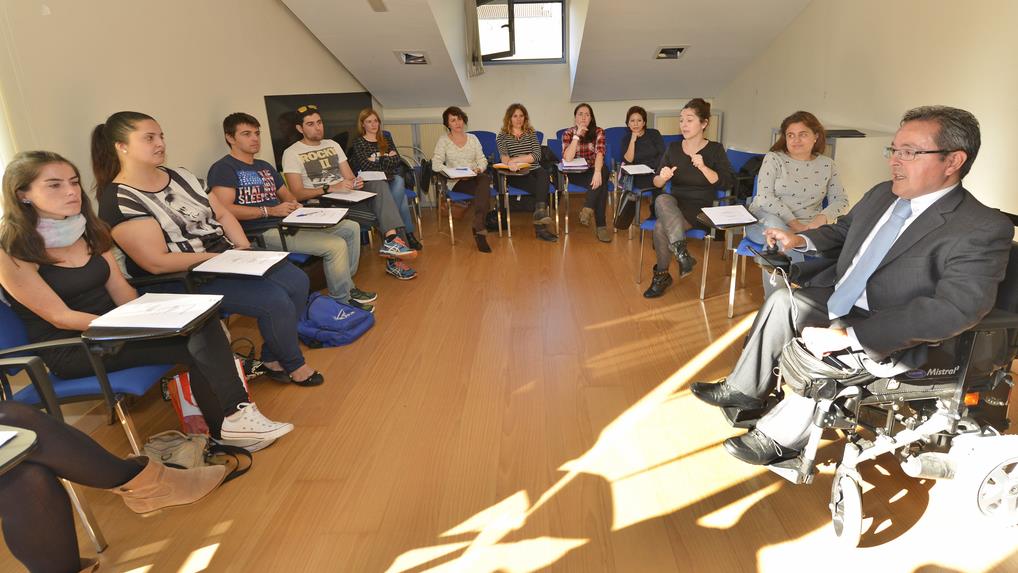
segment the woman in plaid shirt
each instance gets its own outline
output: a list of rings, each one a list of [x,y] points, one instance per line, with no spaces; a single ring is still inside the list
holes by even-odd
[[[579,213],[579,220],[582,225],[589,226],[592,216],[595,220],[597,237],[601,242],[611,243],[611,235],[606,226],[607,182],[607,174],[604,169],[605,151],[605,138],[603,129],[597,127],[595,116],[589,104],[581,103],[574,110],[575,125],[567,129],[562,135],[563,153],[563,160],[568,161],[582,157],[592,169],[582,173],[569,174],[570,183],[588,188],[584,206]]]

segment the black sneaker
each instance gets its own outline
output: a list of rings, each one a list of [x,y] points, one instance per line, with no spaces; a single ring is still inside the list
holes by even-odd
[[[688,252],[685,240],[680,240],[669,245],[669,249],[675,258],[678,264],[680,278],[687,276],[692,272],[694,266],[697,262]]]
[[[673,283],[673,280],[667,271],[658,272],[655,264],[654,273],[651,285],[642,295],[646,298],[656,298],[662,296],[667,288]]]
[[[478,250],[483,253],[490,253],[493,251],[488,243],[486,235],[474,233],[475,241],[477,245]]]
[[[366,304],[374,302],[377,298],[377,293],[362,290],[354,286],[350,291],[350,300],[352,300],[362,304]]]
[[[410,233],[406,233],[407,241],[408,246],[412,249],[416,251],[420,251],[423,249],[423,245],[417,238],[414,233]]]
[[[348,303],[350,307],[351,306],[358,309],[367,311],[373,314],[374,312],[374,306],[369,304],[362,303],[358,301],[351,298]]]

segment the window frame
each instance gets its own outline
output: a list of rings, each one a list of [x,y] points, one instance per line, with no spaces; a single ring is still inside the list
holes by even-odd
[[[510,48],[509,52],[498,52],[490,54],[482,54],[483,65],[506,65],[559,64],[567,63],[568,53],[567,35],[568,31],[568,0],[505,0],[507,4]],[[515,4],[541,4],[543,3],[559,3],[562,7],[562,16],[561,21],[562,27],[561,34],[562,56],[557,58],[507,59],[494,59],[510,57],[515,54]],[[478,6],[490,3],[493,0],[478,0]]]

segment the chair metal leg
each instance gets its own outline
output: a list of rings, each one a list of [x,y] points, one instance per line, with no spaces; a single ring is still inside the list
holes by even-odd
[[[567,234],[569,233],[569,220],[570,200],[569,198],[570,194],[568,189],[569,183],[568,176],[564,174],[564,184],[562,192],[565,198],[564,225],[564,233]]]
[[[555,231],[557,236],[560,232],[560,225],[559,223],[560,219],[559,215],[560,203],[559,191],[557,190],[553,192],[553,196],[555,216]]]
[[[130,415],[124,406],[122,399],[118,399],[114,406],[116,414],[124,430],[132,450],[136,456],[142,455],[141,444],[136,428]]]
[[[728,306],[727,317],[732,318],[734,314],[734,301],[736,285],[736,278],[738,267],[737,268],[739,258],[733,251],[732,256],[732,261]]]
[[[109,546],[84,496],[72,483],[65,479],[60,478],[61,485],[63,485],[84,529],[91,540],[97,552],[100,553]]]
[[[699,296],[700,300],[704,300],[705,294],[706,282],[707,278],[709,261],[711,242],[712,244],[712,237],[708,234],[704,239],[704,250],[703,263]]]
[[[637,271],[637,284],[642,284],[642,267],[644,260],[644,242],[645,232],[641,227],[640,234],[640,243],[639,247],[640,251],[640,257],[638,266]]]
[[[411,209],[416,222],[417,234],[418,238],[423,238],[422,225],[422,217],[421,210],[420,195],[416,196],[411,204]]]
[[[446,193],[445,197],[447,208],[448,219],[450,234],[450,240],[451,244],[455,245],[454,232],[454,228],[452,212],[452,202],[449,196]]]
[[[746,262],[748,257],[738,257],[741,258],[740,281],[740,283],[744,288],[746,279]],[[736,256],[733,252],[733,256]]]
[[[499,186],[505,208],[506,216],[506,229],[507,237],[511,239],[512,235],[511,224],[510,203],[507,188],[507,178],[504,176],[499,176],[500,182]],[[499,236],[501,236],[501,225],[499,231]]]

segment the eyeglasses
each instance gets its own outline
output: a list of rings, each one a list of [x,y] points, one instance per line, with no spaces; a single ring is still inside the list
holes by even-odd
[[[891,147],[884,148],[883,156],[888,159],[895,158],[904,161],[911,161],[915,159],[917,155],[928,154],[946,154],[955,151],[947,149],[931,150],[898,149]]]
[[[318,106],[312,104],[310,105],[306,105],[298,107],[297,110],[298,113],[304,113],[308,111],[309,110],[318,110]]]

